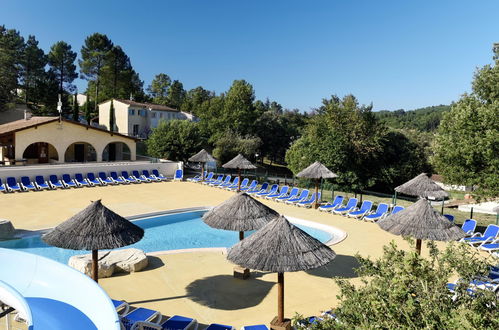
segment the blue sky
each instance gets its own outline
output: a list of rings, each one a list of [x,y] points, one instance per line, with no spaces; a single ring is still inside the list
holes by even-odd
[[[40,1],[0,0],[0,24],[19,30],[24,36],[34,34],[46,52],[55,41],[64,40],[79,52],[85,37],[94,32],[105,33],[130,56],[133,66],[147,86],[156,74],[163,72],[181,81],[186,89],[202,86],[218,93],[226,91],[234,79],[245,79],[254,86],[257,98],[274,100],[289,108],[297,108],[306,111],[321,104],[321,99],[334,94],[341,96],[352,93],[364,104],[373,103],[375,110],[411,109],[431,105],[448,104],[470,89],[470,83],[476,68],[492,62],[491,44],[499,41],[499,0],[464,1],[456,0],[383,1],[357,0],[297,1],[289,0],[215,1],[200,0],[156,1],[92,1]],[[86,87],[86,81],[77,81],[80,92]]]

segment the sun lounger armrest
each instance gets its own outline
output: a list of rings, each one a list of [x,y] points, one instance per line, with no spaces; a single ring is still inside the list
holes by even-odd
[[[162,330],[163,328],[162,326],[156,323],[149,322],[145,321],[136,321],[131,328],[131,330],[146,329],[146,328],[149,329]]]
[[[476,233],[472,235],[471,238],[480,237],[482,237],[482,233]]]

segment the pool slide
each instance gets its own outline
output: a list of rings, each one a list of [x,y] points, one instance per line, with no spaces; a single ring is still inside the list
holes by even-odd
[[[120,329],[120,324],[118,316],[112,302],[103,289],[90,278],[70,267],[47,258],[10,249],[0,248],[0,301],[16,309],[21,317],[25,320],[30,330],[50,330],[110,329]]]

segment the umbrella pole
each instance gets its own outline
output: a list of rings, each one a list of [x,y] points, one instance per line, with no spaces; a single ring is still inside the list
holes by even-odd
[[[244,231],[239,231],[239,239],[241,242],[244,238]]]
[[[420,256],[421,254],[421,249],[422,241],[421,239],[417,239],[416,242],[416,251]]]
[[[93,279],[97,284],[98,280],[98,250],[92,250],[92,277]]]
[[[238,185],[237,192],[240,192],[241,182],[241,171],[238,167]]]
[[[284,323],[284,274],[282,273],[278,273],[278,322],[282,323],[283,321]]]
[[[318,202],[318,191],[319,179],[316,179],[315,192],[315,197],[314,208],[317,209],[319,205]]]
[[[201,177],[201,181],[204,181],[205,177],[204,173],[205,174],[204,168],[205,164],[204,162],[200,164],[202,164],[201,170],[202,169]]]

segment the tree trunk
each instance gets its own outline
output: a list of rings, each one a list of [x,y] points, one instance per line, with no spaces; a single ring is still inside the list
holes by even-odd
[[[421,254],[421,249],[422,241],[421,239],[417,239],[416,242],[416,251],[420,256]]]
[[[98,283],[98,250],[92,250],[92,277],[96,283],[97,281]]]
[[[284,320],[284,274],[282,273],[278,273],[278,321],[282,323]]]

